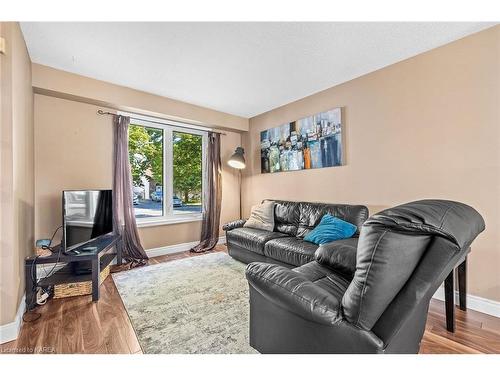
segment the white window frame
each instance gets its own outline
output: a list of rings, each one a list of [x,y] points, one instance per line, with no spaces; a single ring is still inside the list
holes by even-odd
[[[174,213],[173,201],[173,132],[180,132],[202,136],[202,208],[203,204],[204,190],[207,185],[206,182],[207,177],[206,168],[206,151],[208,143],[208,132],[197,128],[178,127],[179,124],[173,121],[165,120],[158,121],[158,119],[150,120],[146,117],[139,119],[135,118],[139,116],[134,115],[134,119],[131,119],[130,125],[135,125],[159,129],[163,131],[163,179],[162,183],[163,195],[163,215],[158,217],[136,218],[138,227],[144,227],[164,225],[198,221],[202,221],[202,212],[190,213],[185,212],[179,213]],[[124,115],[130,115],[126,113],[118,113]],[[167,180],[172,182],[167,185]]]

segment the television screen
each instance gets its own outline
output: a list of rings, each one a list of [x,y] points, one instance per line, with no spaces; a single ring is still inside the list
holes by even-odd
[[[112,204],[112,190],[83,190],[81,191],[63,191],[63,242],[64,250],[68,251],[93,239],[113,231]]]

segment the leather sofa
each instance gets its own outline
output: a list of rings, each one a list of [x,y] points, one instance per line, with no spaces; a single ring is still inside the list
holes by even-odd
[[[320,247],[314,244],[303,240],[306,234],[316,226],[324,215],[328,213],[356,225],[358,229],[355,235],[351,238],[332,242],[321,246],[321,257],[333,256],[349,277],[354,274],[356,263],[356,251],[360,229],[364,222],[368,217],[368,208],[362,205],[332,204],[273,200],[275,207],[274,213],[275,227],[273,232],[257,229],[243,227],[245,220],[238,220],[224,225],[227,246],[229,255],[238,260],[246,263],[255,262],[263,262],[281,265],[290,268],[300,266],[315,260],[315,253]]]
[[[345,246],[321,246],[315,251],[314,260],[292,269],[286,265],[257,262],[249,264],[246,271],[250,295],[250,345],[262,353],[418,353],[425,326],[430,299],[444,280],[467,253],[472,242],[484,229],[484,220],[476,210],[462,203],[442,200],[422,200],[395,207],[376,214],[362,224],[355,254],[355,268],[353,273],[346,256],[354,242]],[[275,260],[276,256],[264,247],[264,252],[255,252],[263,247],[253,247],[255,254]],[[228,236],[229,246],[236,246],[241,256],[240,247],[249,245],[241,240],[233,240]],[[286,256],[287,262],[296,262],[309,257],[309,249],[306,257]],[[364,221],[364,210],[358,208],[350,212],[357,212],[358,223]],[[276,234],[268,234],[266,240],[286,238],[281,231]],[[262,244],[264,234],[255,235]],[[346,210],[343,218],[349,217]],[[246,241],[252,241],[249,234]],[[298,240],[290,241],[296,245]],[[296,235],[300,232],[289,231]]]

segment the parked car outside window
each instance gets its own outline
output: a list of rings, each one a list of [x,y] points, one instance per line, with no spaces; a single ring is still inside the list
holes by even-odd
[[[173,207],[182,207],[183,205],[183,203],[181,199],[174,195],[173,198]]]
[[[163,200],[163,194],[162,187],[156,187],[156,189],[155,191],[151,193],[151,200],[157,202],[162,202]]]

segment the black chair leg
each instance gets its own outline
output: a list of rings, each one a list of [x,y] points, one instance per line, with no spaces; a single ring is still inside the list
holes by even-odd
[[[449,332],[455,332],[455,326],[454,293],[455,293],[454,288],[454,268],[446,278],[444,287],[445,291],[445,299],[446,321],[446,327]]]
[[[458,267],[458,277],[459,299],[459,308],[464,311],[466,311],[467,307],[466,301],[467,295],[466,291],[467,275],[467,258],[466,256],[464,260]]]

